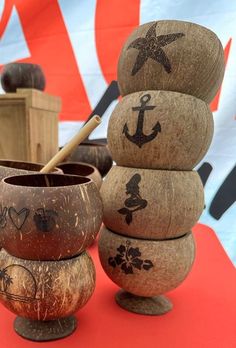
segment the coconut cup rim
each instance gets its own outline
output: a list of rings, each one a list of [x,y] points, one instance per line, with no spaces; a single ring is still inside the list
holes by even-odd
[[[61,169],[64,172],[63,167],[69,165],[73,166],[74,165],[79,168],[79,166],[83,167],[87,167],[92,170],[91,171],[90,173],[81,175],[79,174],[70,174],[73,175],[84,176],[88,176],[93,174],[97,172],[99,170],[96,167],[88,163],[83,162],[69,161],[67,162],[65,162],[59,163],[57,168]],[[68,175],[67,173],[63,173],[67,175]]]
[[[21,187],[33,189],[38,189],[40,188],[46,190],[50,190],[64,188],[72,188],[78,186],[95,185],[92,179],[83,176],[66,174],[56,174],[48,173],[50,174],[38,173],[40,174],[34,173],[36,174],[28,174],[8,176],[3,179],[2,180],[2,184],[7,185],[5,186],[12,187],[21,188]],[[61,180],[71,180],[72,182],[71,184],[58,184],[50,186],[47,186],[47,181],[46,183],[45,178],[46,176],[46,180],[55,180],[56,183]],[[44,180],[44,184],[42,181],[38,181],[43,184],[42,185],[36,184],[38,185],[32,185],[28,184],[26,180],[30,178],[31,179],[40,180]],[[74,179],[75,183],[73,183]],[[19,182],[16,181],[19,180]]]
[[[153,20],[149,22],[145,23],[142,24],[134,29],[128,37],[123,47],[127,44],[128,39],[140,28],[146,25],[152,25],[155,23],[171,23],[169,22],[176,23],[187,24],[187,25],[199,28],[202,30],[204,30],[214,35],[216,39],[220,42],[220,43],[222,47],[222,44],[219,38],[216,33],[207,27],[200,24],[199,24],[189,21],[174,19],[161,19],[159,20]]]
[[[209,109],[209,105],[202,99],[196,96],[192,95],[182,92],[171,90],[158,89],[158,90],[153,89],[149,89],[144,91],[142,90],[140,90],[134,91],[128,94],[122,95],[122,97],[120,101],[116,106],[117,107],[122,105],[120,104],[123,100],[125,101],[130,99],[128,98],[132,98],[133,95],[138,94],[142,95],[143,94],[153,93],[157,95],[159,94],[163,94],[167,96],[169,94],[171,94],[171,96],[179,96],[179,97],[183,96],[188,100],[196,100],[203,105],[206,103]]]
[[[115,169],[116,168],[123,170],[127,170],[126,169],[135,171],[139,170],[138,171],[154,172],[158,172],[159,175],[160,173],[161,172],[167,172],[168,174],[171,173],[198,173],[196,169],[189,170],[185,169],[187,170],[167,169],[163,169],[145,168],[133,167],[117,165],[113,165],[110,171]],[[121,180],[117,181],[120,182],[120,181]]]
[[[4,167],[6,168],[23,170],[33,172],[37,171],[37,170],[18,167],[19,166],[15,166],[13,167],[9,165],[12,163],[13,163],[17,165],[26,165],[38,167],[39,171],[40,170],[46,165],[42,163],[41,163],[26,161],[16,160],[12,159],[0,159],[0,167]],[[59,172],[61,172],[61,169],[57,167],[56,167],[52,170],[56,170]],[[52,173],[54,172],[49,172]]]
[[[41,65],[36,63],[30,62],[10,62],[12,63],[8,63],[4,65],[4,69],[5,67],[14,66],[18,66],[22,65],[31,67],[36,66],[40,68],[41,71],[42,69]]]
[[[106,231],[113,234],[117,235],[117,236],[125,239],[129,239],[134,241],[143,243],[148,242],[160,243],[161,242],[169,242],[174,241],[180,239],[184,240],[185,239],[192,235],[192,231],[189,231],[181,235],[176,237],[166,238],[157,239],[149,238],[147,239],[146,237],[145,239],[136,237],[129,235],[125,235],[119,232],[114,231],[111,229],[105,226],[101,229],[101,232]]]
[[[53,266],[53,263],[57,263],[55,264],[58,265],[58,262],[72,262],[77,261],[78,258],[82,256],[88,256],[91,260],[91,257],[88,251],[86,250],[84,250],[78,254],[74,255],[70,257],[61,258],[57,260],[52,259],[48,260],[27,259],[26,259],[22,257],[15,256],[9,253],[6,249],[2,248],[0,249],[1,253],[4,253],[6,257],[11,257],[16,259],[19,260],[19,264],[22,262],[26,262],[33,263],[36,265],[40,266],[40,264],[44,264],[47,263],[51,266]]]

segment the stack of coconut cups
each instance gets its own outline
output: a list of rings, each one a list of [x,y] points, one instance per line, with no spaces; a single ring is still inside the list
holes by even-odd
[[[74,313],[84,306],[92,295],[95,288],[95,270],[93,262],[86,250],[94,241],[102,223],[102,203],[98,189],[93,181],[85,177],[71,175],[49,174],[24,174],[26,175],[13,176],[3,179],[0,185],[1,198],[0,241],[2,248],[0,252],[0,301],[4,306],[17,315],[14,325],[15,331],[25,338],[35,341],[48,341],[62,338],[71,334],[76,328],[76,320]]]
[[[116,301],[123,308],[138,313],[153,315],[166,313],[172,308],[172,304],[163,294],[175,288],[186,278],[192,267],[195,256],[195,244],[191,230],[198,220],[204,207],[204,196],[203,187],[198,173],[193,170],[207,152],[213,136],[213,117],[208,105],[216,94],[224,76],[224,52],[218,37],[211,31],[201,26],[192,23],[170,20],[146,23],[137,28],[126,41],[120,56],[118,66],[118,83],[123,98],[116,107],[110,119],[108,131],[108,144],[113,158],[117,165],[110,170],[101,188],[101,193],[104,206],[103,220],[106,227],[101,231],[99,241],[99,254],[103,268],[112,281],[122,288],[116,295]]]

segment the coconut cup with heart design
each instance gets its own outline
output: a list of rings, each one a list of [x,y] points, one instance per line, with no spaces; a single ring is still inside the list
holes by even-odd
[[[98,189],[92,180],[84,177],[70,175],[50,174],[32,174],[30,175],[15,176],[6,178],[2,181],[0,186],[1,198],[1,245],[5,249],[12,255],[20,258],[34,260],[58,260],[74,256],[84,251],[87,247],[91,245],[96,237],[101,225],[102,219],[102,204]]]
[[[215,96],[221,84],[224,74],[224,53],[222,45],[216,34],[206,28],[196,24],[182,21],[172,20],[162,20],[144,24],[135,29],[128,38],[124,45],[119,58],[118,67],[118,82],[120,91],[123,96],[134,92],[146,90],[159,90],[174,91],[194,96],[209,103]]]
[[[88,140],[89,141],[85,141],[76,148],[66,159],[66,161],[73,162],[82,162],[87,163],[92,165],[98,169],[102,177],[104,177],[108,172],[112,166],[113,161],[109,150],[107,144],[101,142],[97,142]]]
[[[103,220],[104,224],[111,230],[124,235],[145,239],[157,239],[174,238],[186,234],[195,224],[201,215],[204,205],[204,196],[202,182],[197,172],[193,171],[174,171],[131,168],[118,166],[114,166],[110,171],[104,181],[100,191],[104,207]]]
[[[96,167],[92,166],[91,164],[79,162],[63,162],[65,163],[60,163],[57,167],[61,169],[62,170],[64,174],[69,174],[83,176],[91,179],[97,186],[99,190],[100,188],[102,183],[102,179],[101,175]]]
[[[194,168],[204,156],[208,149],[213,135],[213,117],[208,105],[200,99],[189,95],[168,91],[141,91],[125,96],[117,105],[110,118],[108,130],[108,145],[112,155],[113,160],[120,166],[143,168],[163,169],[190,170]]]
[[[70,335],[76,328],[76,319],[73,314],[85,305],[93,293],[95,286],[95,270],[92,259],[86,251],[77,256],[68,259],[57,261],[40,261],[26,260],[12,256],[3,249],[0,252],[0,302],[7,308],[18,316],[14,323],[14,327],[17,333],[25,338],[36,341],[46,341],[60,338]]]
[[[158,241],[154,240],[144,240],[120,235],[104,227],[101,231],[99,237],[99,256],[103,269],[111,280],[124,290],[117,292],[116,299],[117,303],[122,307],[133,312],[152,315],[163,314],[171,310],[172,306],[171,302],[162,295],[180,285],[187,276],[192,267],[195,256],[195,245],[192,233],[188,233],[178,238]]]

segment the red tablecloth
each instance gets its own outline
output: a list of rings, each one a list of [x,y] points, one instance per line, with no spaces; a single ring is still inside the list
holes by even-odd
[[[181,286],[168,294],[174,305],[173,311],[159,317],[151,317],[129,313],[117,306],[114,300],[114,294],[118,288],[106,276],[99,263],[96,244],[89,250],[95,262],[97,271],[97,285],[94,295],[88,303],[77,315],[79,322],[77,331],[69,337],[54,342],[36,343],[25,340],[15,334],[12,324],[15,316],[0,305],[0,348],[21,348],[36,347],[59,348],[72,348],[76,347],[83,348],[150,348],[154,347],[163,348],[236,348],[236,270],[226,255],[212,230],[203,225],[198,225],[193,229],[197,245],[197,254],[195,263],[190,274]]]

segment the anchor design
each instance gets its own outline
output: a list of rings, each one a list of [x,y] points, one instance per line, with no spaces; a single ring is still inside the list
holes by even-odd
[[[126,122],[123,128],[123,132],[129,141],[133,142],[134,143],[140,148],[146,143],[151,141],[156,138],[156,137],[161,130],[161,126],[159,122],[158,121],[152,129],[154,131],[150,134],[146,136],[143,132],[144,115],[146,110],[152,110],[157,106],[146,105],[149,101],[151,99],[151,95],[149,94],[144,94],[140,99],[141,106],[133,107],[132,108],[133,111],[139,111],[136,131],[134,135],[130,135],[128,127]]]

